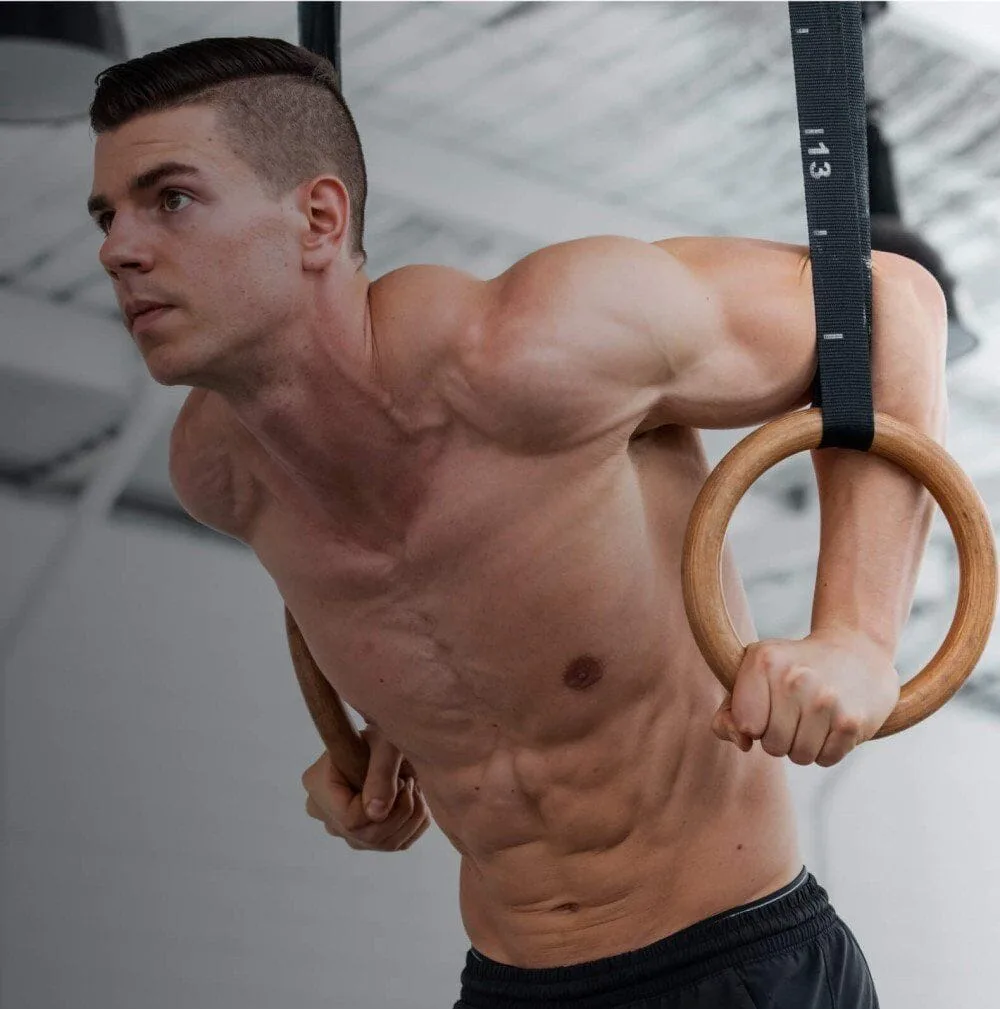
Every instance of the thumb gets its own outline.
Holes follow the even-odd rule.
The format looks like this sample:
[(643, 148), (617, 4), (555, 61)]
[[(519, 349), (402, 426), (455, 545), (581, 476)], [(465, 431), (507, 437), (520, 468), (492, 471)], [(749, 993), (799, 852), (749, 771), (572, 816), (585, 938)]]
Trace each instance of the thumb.
[(384, 736), (377, 728), (369, 727), (362, 733), (369, 745), (370, 754), (368, 768), (362, 792), (362, 802), (369, 819), (382, 822), (388, 815), (397, 795), (400, 765), (402, 761), (402, 755)]
[(737, 674), (731, 699), (731, 717), (734, 729), (752, 739), (763, 738), (770, 720), (771, 706), (770, 686), (767, 674), (767, 665), (770, 660), (762, 652), (758, 642), (748, 648)]
[(727, 694), (712, 720), (711, 728), (715, 735), (722, 740), (731, 742), (745, 752), (749, 751), (752, 747), (752, 739), (737, 728), (733, 719), (732, 710), (732, 703), (733, 699), (731, 694)]

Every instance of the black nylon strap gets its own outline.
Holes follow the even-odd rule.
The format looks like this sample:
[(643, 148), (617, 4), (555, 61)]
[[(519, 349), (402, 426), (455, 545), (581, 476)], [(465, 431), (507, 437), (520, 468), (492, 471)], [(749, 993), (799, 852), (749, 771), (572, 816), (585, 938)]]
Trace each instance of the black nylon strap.
[(869, 450), (875, 435), (870, 350), (871, 324), (871, 246), (868, 201), (866, 130), (861, 3), (789, 2), (789, 10), (817, 328), (818, 369), (813, 401), (823, 412), (823, 438), (820, 446)]

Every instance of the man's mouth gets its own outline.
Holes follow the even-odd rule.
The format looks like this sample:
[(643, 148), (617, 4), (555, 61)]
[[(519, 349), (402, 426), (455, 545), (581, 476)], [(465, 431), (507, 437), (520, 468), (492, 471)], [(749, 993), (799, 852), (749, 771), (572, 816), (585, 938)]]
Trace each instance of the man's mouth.
[(151, 305), (131, 315), (130, 328), (133, 334), (140, 328), (144, 329), (153, 324), (173, 307), (168, 305)]

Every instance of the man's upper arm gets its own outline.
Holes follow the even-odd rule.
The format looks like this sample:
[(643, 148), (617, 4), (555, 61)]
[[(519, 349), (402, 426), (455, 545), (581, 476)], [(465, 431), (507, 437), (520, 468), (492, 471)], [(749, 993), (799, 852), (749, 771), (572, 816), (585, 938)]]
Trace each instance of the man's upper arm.
[[(496, 328), (497, 361), (529, 361), (527, 388), (542, 380), (548, 410), (567, 409), (583, 435), (624, 428), (637, 432), (663, 424), (730, 429), (759, 423), (809, 403), (816, 362), (815, 316), (808, 250), (801, 246), (738, 238), (678, 238), (652, 244), (621, 238), (594, 238), (552, 247), (524, 259), (496, 281), (502, 325)], [(884, 303), (888, 292), (909, 311), (916, 302), (909, 294), (928, 279), (914, 275), (922, 269), (897, 256), (874, 254), (875, 285)]]
[(815, 316), (811, 267), (807, 247), (746, 238), (678, 238), (656, 243), (684, 267), (687, 278), (711, 300), (718, 314), (718, 330), (700, 345), (682, 325), (668, 337), (678, 341), (681, 364), (665, 391), (659, 409), (666, 422), (704, 428), (733, 428), (758, 424), (809, 403), (816, 366)]
[(521, 261), (495, 281), (499, 323), (492, 331), (495, 350), (488, 362), (498, 373), (509, 367), (523, 389), (586, 438), (614, 430), (631, 432), (665, 424), (705, 427), (740, 427), (781, 412), (802, 399), (813, 372), (812, 302), (808, 276), (801, 282), (806, 295), (795, 297), (803, 250), (784, 245), (765, 257), (751, 242), (737, 249), (730, 239), (681, 239), (652, 244), (625, 238), (601, 237), (549, 247)]
[[(740, 238), (677, 239), (659, 243), (711, 292), (724, 317), (720, 340), (707, 357), (687, 345), (687, 366), (678, 373), (666, 391), (663, 409), (679, 423), (700, 427), (737, 427), (760, 423), (809, 403), (817, 364), (815, 306), (808, 247)], [(932, 398), (942, 379), (947, 326), (945, 297), (939, 284), (931, 274), (913, 260), (877, 250), (872, 255), (872, 368), (877, 410), (883, 390), (904, 383), (914, 398)]]

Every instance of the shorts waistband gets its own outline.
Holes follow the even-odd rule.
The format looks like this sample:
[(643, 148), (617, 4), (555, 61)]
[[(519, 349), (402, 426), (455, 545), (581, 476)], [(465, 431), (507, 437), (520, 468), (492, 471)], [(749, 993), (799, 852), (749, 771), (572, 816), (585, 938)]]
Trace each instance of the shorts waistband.
[(495, 961), (470, 948), (462, 975), (461, 1007), (471, 1009), (529, 1009), (566, 1002), (579, 1007), (606, 1005), (609, 995), (623, 1002), (655, 997), (736, 965), (767, 956), (815, 938), (838, 919), (826, 893), (805, 866), (794, 881), (760, 899), (720, 913), (637, 950), (589, 962), (554, 968), (519, 968)]

